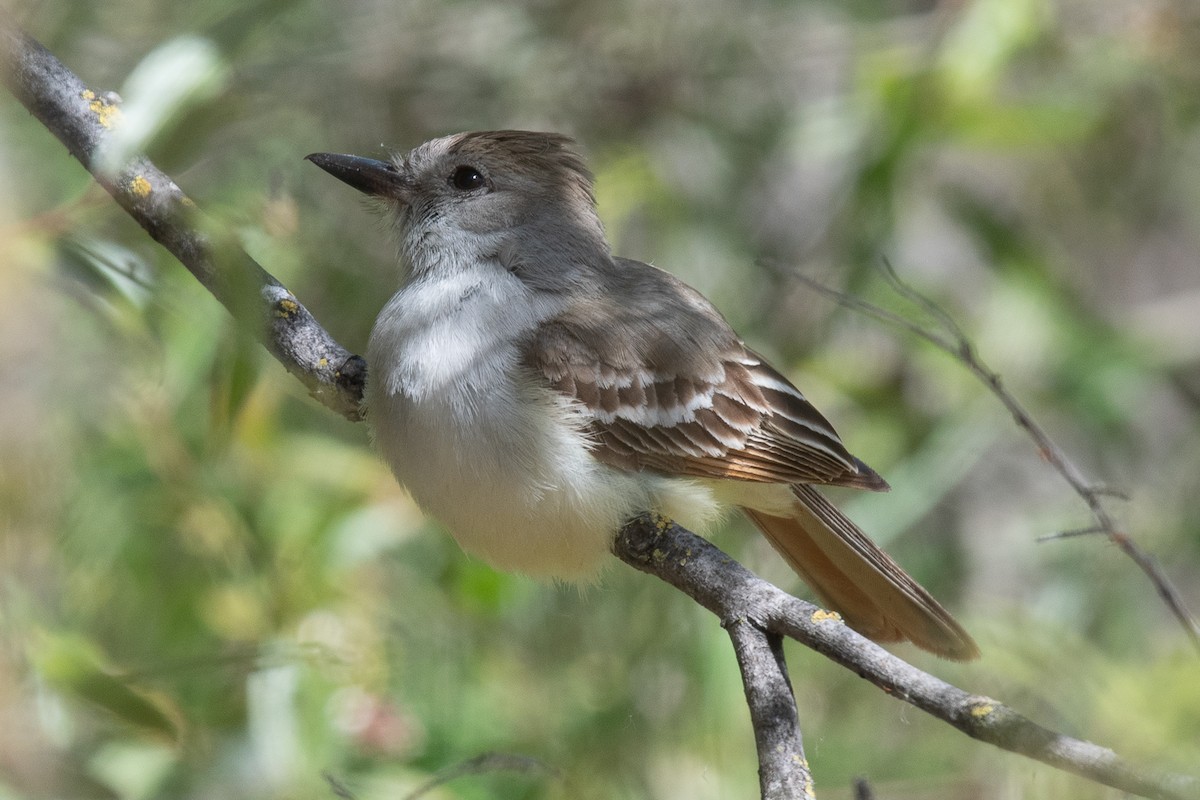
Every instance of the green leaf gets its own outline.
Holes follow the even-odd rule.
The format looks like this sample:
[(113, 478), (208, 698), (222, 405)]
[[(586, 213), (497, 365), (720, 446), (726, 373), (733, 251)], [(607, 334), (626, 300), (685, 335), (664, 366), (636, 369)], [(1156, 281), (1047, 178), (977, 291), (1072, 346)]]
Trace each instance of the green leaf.
[(171, 129), (173, 124), (187, 112), (210, 101), (220, 93), (227, 77), (227, 67), (218, 50), (209, 40), (195, 36), (180, 36), (168, 41), (150, 53), (136, 66), (127, 79), (121, 93), (120, 114), (113, 118), (113, 135), (99, 155), (102, 170), (115, 172), (134, 154), (146, 151), (157, 137)]
[(119, 672), (106, 665), (104, 657), (94, 643), (76, 635), (46, 632), (32, 644), (31, 660), (48, 685), (67, 696), (104, 710), (124, 724), (165, 739), (173, 744), (181, 739), (183, 723), (179, 711), (167, 698), (120, 676)]

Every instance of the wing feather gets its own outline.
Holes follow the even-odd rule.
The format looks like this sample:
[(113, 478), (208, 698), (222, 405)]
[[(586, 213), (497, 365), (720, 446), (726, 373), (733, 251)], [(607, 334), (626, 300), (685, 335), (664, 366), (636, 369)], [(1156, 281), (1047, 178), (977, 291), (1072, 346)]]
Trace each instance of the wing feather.
[(575, 401), (590, 417), (588, 428), (597, 458), (621, 469), (651, 470), (674, 475), (767, 482), (842, 485), (874, 489), (887, 488), (882, 478), (847, 451), (833, 427), (807, 400), (800, 391), (741, 342), (711, 305), (696, 303), (689, 288), (667, 276), (658, 278), (672, 291), (689, 293), (682, 318), (628, 321), (615, 300), (606, 314), (592, 306), (582, 312), (567, 312), (541, 325), (525, 346), (524, 361), (536, 376)]

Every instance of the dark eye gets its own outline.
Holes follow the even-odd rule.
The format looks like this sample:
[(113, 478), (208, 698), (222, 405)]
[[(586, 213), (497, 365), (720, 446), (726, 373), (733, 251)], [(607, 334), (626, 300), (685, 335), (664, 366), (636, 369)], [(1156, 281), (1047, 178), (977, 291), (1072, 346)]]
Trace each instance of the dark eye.
[(483, 175), (477, 168), (467, 165), (460, 165), (455, 170), (449, 179), (449, 183), (455, 188), (462, 191), (471, 191), (479, 189), (486, 185), (486, 181)]

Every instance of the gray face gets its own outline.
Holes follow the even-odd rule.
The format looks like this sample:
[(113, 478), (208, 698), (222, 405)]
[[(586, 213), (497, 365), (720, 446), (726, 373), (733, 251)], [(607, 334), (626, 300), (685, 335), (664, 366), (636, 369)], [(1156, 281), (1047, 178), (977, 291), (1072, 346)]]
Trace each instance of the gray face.
[(550, 273), (607, 256), (608, 248), (600, 221), (596, 215), (589, 174), (581, 159), (569, 148), (571, 141), (559, 135), (516, 131), (459, 134), (430, 141), (389, 163), (352, 156), (318, 154), (309, 157), (314, 163), (359, 190), (388, 201), (394, 213), (404, 259), (416, 273), (449, 260), (498, 259), (513, 272), (535, 283), (556, 282)]

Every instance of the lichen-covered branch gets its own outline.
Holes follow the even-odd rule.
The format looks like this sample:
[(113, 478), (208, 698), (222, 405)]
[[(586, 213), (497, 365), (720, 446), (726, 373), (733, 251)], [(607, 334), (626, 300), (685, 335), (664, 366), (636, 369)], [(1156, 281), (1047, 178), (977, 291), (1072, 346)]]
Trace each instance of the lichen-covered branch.
[(121, 116), (118, 96), (89, 88), (51, 53), (16, 27), (0, 11), (0, 71), (7, 88), (43, 124), (145, 230), (179, 260), (242, 324), (251, 325), (273, 354), (324, 405), (352, 420), (358, 420), (366, 372), (365, 361), (338, 344), (287, 289), (235, 244), (220, 242), (210, 232), (201, 213), (175, 182), (144, 157), (136, 156), (115, 170), (104, 169), (98, 156)]
[(622, 560), (677, 587), (724, 621), (735, 620), (770, 634), (790, 637), (846, 667), (890, 694), (954, 726), (971, 737), (1100, 783), (1141, 796), (1169, 800), (1197, 800), (1200, 796), (1200, 778), (1138, 770), (1107, 748), (1046, 729), (996, 700), (966, 692), (911, 665), (847, 627), (837, 616), (792, 596), (754, 575), (706, 540), (656, 516), (646, 514), (629, 521), (618, 536), (613, 550)]

